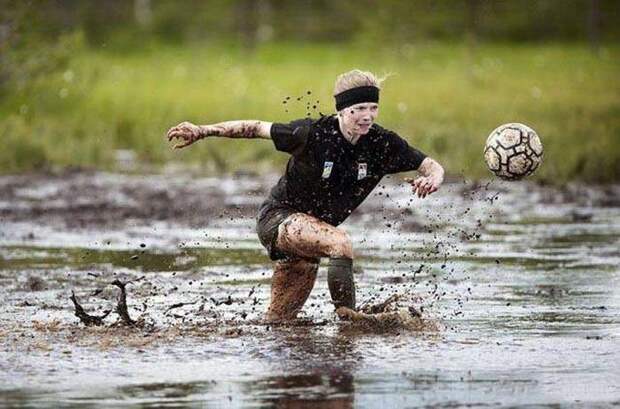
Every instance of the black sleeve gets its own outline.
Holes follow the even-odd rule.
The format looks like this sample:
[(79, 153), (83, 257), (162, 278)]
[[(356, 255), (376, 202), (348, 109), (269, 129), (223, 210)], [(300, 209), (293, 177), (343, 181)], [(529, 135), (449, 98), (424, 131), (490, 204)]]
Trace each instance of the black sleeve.
[(307, 142), (311, 120), (307, 119), (299, 119), (291, 122), (287, 124), (283, 123), (273, 123), (271, 128), (270, 135), (277, 150), (290, 153), (294, 155), (302, 152)]
[(422, 152), (415, 148), (410, 146), (406, 141), (395, 133), (389, 132), (386, 144), (385, 165), (384, 169), (387, 174), (390, 174), (409, 171), (418, 169), (422, 162), (427, 156)]

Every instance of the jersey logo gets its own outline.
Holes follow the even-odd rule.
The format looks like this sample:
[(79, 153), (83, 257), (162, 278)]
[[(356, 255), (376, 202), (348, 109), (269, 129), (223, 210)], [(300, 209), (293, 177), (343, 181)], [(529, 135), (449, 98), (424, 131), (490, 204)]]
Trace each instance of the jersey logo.
[(333, 166), (333, 162), (329, 161), (326, 161), (324, 164), (323, 172), (321, 177), (324, 179), (326, 179), (330, 177), (332, 170)]
[(359, 163), (358, 166), (358, 171), (357, 180), (359, 180), (364, 179), (367, 175), (367, 164), (365, 163)]

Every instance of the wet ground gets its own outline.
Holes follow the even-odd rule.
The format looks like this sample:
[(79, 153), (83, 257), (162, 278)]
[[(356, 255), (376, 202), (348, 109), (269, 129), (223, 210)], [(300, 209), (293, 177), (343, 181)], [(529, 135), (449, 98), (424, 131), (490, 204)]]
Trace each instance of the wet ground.
[[(329, 301), (324, 267), (300, 321), (287, 326), (263, 324), (260, 319), (269, 299), (270, 264), (254, 233), (254, 213), (276, 176), (235, 175), (217, 179), (176, 172), (157, 175), (125, 175), (78, 171), (55, 174), (0, 176), (0, 407), (332, 407), (498, 407), (528, 405), (539, 407), (606, 407), (620, 404), (620, 186), (592, 187), (578, 185), (555, 188), (526, 183), (449, 181), (441, 191), (424, 200), (414, 198), (398, 178), (387, 179), (343, 226), (352, 236), (356, 253), (356, 278), (360, 302), (378, 302), (398, 293), (405, 304), (420, 310), (427, 325), (421, 328), (361, 329), (338, 320)], [(126, 327), (114, 310), (97, 326), (84, 326), (74, 314), (71, 291), (88, 314), (100, 316), (116, 308), (120, 289), (110, 283), (114, 280), (126, 281), (128, 312), (135, 325)]]

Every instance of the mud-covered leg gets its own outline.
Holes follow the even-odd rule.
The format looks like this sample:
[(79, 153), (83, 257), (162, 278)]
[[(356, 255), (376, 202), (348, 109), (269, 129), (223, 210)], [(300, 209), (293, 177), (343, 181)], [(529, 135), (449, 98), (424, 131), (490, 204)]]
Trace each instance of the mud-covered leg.
[(351, 240), (345, 231), (328, 224), (315, 217), (301, 213), (297, 213), (290, 216), (280, 224), (278, 231), (277, 246), (282, 250), (291, 254), (295, 254), (301, 257), (312, 258), (328, 257), (333, 258), (344, 258), (353, 259), (353, 254)]
[(292, 260), (277, 261), (272, 279), (271, 296), (271, 301), (266, 314), (266, 320), (271, 321), (277, 321), (294, 319), (302, 308), (310, 293), (314, 285), (318, 268), (318, 261), (301, 259), (296, 259)]
[(352, 259), (346, 258), (331, 258), (328, 267), (328, 286), (332, 300), (336, 309), (340, 307), (346, 307), (351, 309), (355, 309), (356, 296), (355, 291), (355, 287), (352, 269)]
[(296, 254), (305, 257), (329, 257), (328, 276), (328, 285), (333, 302), (336, 308), (344, 306), (355, 310), (355, 288), (352, 267), (353, 252), (350, 238), (344, 231), (328, 224), (310, 215), (298, 213), (289, 217), (280, 225), (277, 244), (279, 248), (292, 254)]

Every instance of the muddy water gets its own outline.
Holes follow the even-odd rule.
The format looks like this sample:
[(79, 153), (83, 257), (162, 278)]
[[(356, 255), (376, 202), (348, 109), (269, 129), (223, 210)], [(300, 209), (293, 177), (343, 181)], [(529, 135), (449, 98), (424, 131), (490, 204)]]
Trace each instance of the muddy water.
[[(359, 330), (338, 322), (329, 303), (324, 267), (300, 321), (287, 326), (265, 325), (259, 321), (269, 299), (270, 265), (254, 234), (254, 212), (276, 177), (240, 176), (215, 179), (176, 173), (143, 176), (75, 172), (58, 175), (29, 175), (0, 177), (0, 405), (15, 407), (221, 407), (411, 407), (508, 406), (519, 405), (583, 407), (620, 405), (620, 187), (571, 186), (559, 189), (523, 183), (474, 184), (456, 179), (425, 201), (413, 197), (398, 178), (388, 179), (343, 226), (354, 239), (358, 301), (380, 301), (398, 293), (432, 325), (419, 331), (395, 330), (387, 332)], [(87, 312), (98, 316), (115, 307), (119, 290), (109, 283), (115, 279), (136, 281), (127, 285), (129, 314), (140, 324), (132, 328), (121, 326), (114, 311), (107, 316), (102, 327), (86, 327), (78, 322), (70, 298), (72, 289)]]

